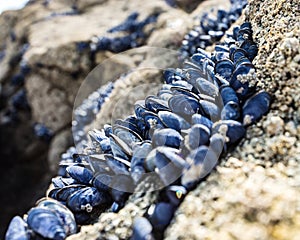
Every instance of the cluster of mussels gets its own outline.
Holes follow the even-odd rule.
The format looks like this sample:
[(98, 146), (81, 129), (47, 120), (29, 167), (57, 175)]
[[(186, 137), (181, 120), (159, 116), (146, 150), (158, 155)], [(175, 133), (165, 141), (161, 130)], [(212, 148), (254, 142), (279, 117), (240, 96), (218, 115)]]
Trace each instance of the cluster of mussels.
[(181, 57), (185, 58), (190, 56), (197, 52), (198, 48), (204, 49), (209, 46), (218, 41), (223, 37), (225, 33), (230, 27), (239, 17), (241, 14), (243, 9), (247, 4), (247, 0), (231, 0), (231, 5), (229, 10), (227, 11), (223, 9), (218, 9), (217, 14), (211, 13), (207, 13), (202, 16), (200, 20), (200, 25), (196, 27), (192, 30), (185, 36), (180, 50), (182, 55)]
[(121, 33), (123, 36), (111, 37), (94, 37), (91, 41), (90, 47), (93, 53), (94, 52), (106, 50), (116, 53), (140, 46), (143, 44), (148, 36), (144, 31), (146, 26), (152, 23), (157, 22), (156, 21), (160, 13), (155, 13), (149, 16), (143, 20), (139, 21), (138, 20), (139, 13), (135, 12), (129, 15), (126, 20), (119, 25), (112, 28), (107, 31), (109, 33)]
[(225, 41), (215, 46), (215, 50), (212, 54), (200, 49), (185, 63), (183, 69), (167, 69), (164, 73), (165, 83), (156, 96), (150, 96), (136, 103), (134, 109), (135, 114), (123, 120), (117, 120), (113, 126), (105, 124), (104, 129), (89, 131), (90, 145), (81, 155), (74, 151), (71, 161), (61, 161), (60, 175), (52, 180), (54, 187), (48, 194), (49, 199), (43, 200), (30, 210), (25, 218), (15, 217), (11, 222), (5, 239), (31, 239), (35, 236), (53, 239), (62, 239), (76, 231), (76, 223), (80, 225), (88, 223), (109, 207), (116, 212), (122, 208), (137, 184), (143, 181), (148, 174), (154, 174), (165, 187), (161, 190), (158, 202), (149, 208), (145, 216), (137, 218), (134, 223), (132, 239), (159, 239), (171, 220), (175, 211), (187, 193), (209, 174), (218, 163), (220, 156), (236, 145), (246, 134), (245, 127), (256, 122), (268, 111), (271, 101), (269, 94), (263, 91), (257, 92), (256, 86), (252, 83), (255, 78), (255, 69), (251, 62), (257, 53), (257, 47), (252, 39), (251, 24), (247, 22), (235, 28)]
[[(19, 114), (19, 110), (24, 111), (29, 111), (30, 109), (27, 99), (26, 94), (24, 87), (25, 78), (30, 71), (30, 69), (26, 62), (22, 58), (25, 53), (30, 46), (27, 44), (23, 44), (14, 56), (10, 59), (9, 64), (12, 67), (18, 66), (18, 70), (16, 74), (11, 77), (9, 85), (5, 87), (5, 93), (3, 97), (9, 99), (8, 104), (3, 111), (1, 118), (1, 124), (13, 124), (17, 123), (20, 119)], [(11, 41), (15, 41), (15, 37), (13, 32), (11, 32)]]

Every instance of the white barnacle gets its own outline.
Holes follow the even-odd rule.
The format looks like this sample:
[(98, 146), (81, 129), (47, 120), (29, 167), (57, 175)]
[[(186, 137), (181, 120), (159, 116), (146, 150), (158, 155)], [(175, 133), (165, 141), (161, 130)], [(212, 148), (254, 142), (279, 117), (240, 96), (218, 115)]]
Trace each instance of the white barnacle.
[(157, 120), (155, 119), (149, 119), (148, 122), (150, 126), (150, 128), (155, 128), (157, 124)]

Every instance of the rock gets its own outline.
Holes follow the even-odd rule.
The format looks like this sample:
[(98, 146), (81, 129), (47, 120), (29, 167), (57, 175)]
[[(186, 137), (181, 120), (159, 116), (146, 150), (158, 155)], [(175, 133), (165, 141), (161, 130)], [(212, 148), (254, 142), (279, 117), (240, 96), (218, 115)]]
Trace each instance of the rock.
[(48, 155), (49, 170), (51, 174), (56, 174), (59, 165), (59, 161), (61, 154), (65, 152), (65, 151), (72, 143), (72, 135), (69, 129), (65, 129), (67, 130), (63, 130), (57, 134), (55, 136), (52, 140), (50, 144)]

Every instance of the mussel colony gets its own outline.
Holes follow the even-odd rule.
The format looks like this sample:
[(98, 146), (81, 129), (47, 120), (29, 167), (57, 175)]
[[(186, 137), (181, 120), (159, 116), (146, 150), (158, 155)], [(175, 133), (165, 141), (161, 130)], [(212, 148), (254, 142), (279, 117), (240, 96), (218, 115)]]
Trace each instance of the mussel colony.
[[(156, 204), (150, 207), (145, 216), (136, 218), (133, 227), (132, 239), (161, 239), (176, 210), (187, 194), (206, 178), (218, 163), (221, 157), (237, 145), (246, 133), (246, 127), (253, 124), (269, 111), (271, 96), (266, 92), (258, 90), (255, 83), (255, 69), (252, 61), (256, 56), (258, 49), (252, 38), (251, 24), (247, 22), (233, 28), (232, 33), (226, 33), (226, 37), (222, 42), (218, 42), (213, 53), (206, 52), (203, 48), (220, 40), (232, 22), (239, 17), (234, 13), (240, 14), (245, 5), (245, 1), (232, 1), (232, 9), (228, 12), (218, 11), (218, 19), (214, 22), (205, 15), (198, 27), (185, 36), (181, 50), (182, 57), (191, 56), (184, 63), (182, 69), (165, 69), (164, 74), (164, 84), (156, 96), (148, 96), (145, 100), (137, 102), (134, 107), (134, 114), (122, 120), (117, 120), (112, 126), (107, 124), (103, 129), (89, 132), (89, 143), (81, 132), (77, 140), (83, 140), (88, 145), (83, 152), (77, 152), (75, 148), (71, 148), (63, 155), (60, 165), (59, 176), (51, 179), (54, 187), (48, 194), (48, 198), (42, 199), (27, 214), (24, 218), (17, 216), (13, 218), (6, 234), (6, 239), (64, 239), (68, 236), (76, 233), (80, 225), (91, 223), (103, 212), (109, 210), (117, 213), (125, 204), (128, 198), (135, 188), (149, 174), (155, 175), (161, 184), (160, 197)], [(108, 97), (113, 85), (107, 85), (91, 97), (90, 109), (99, 110), (104, 99)], [(85, 108), (82, 106), (77, 109), (79, 113)], [(76, 120), (80, 122), (79, 116)]]

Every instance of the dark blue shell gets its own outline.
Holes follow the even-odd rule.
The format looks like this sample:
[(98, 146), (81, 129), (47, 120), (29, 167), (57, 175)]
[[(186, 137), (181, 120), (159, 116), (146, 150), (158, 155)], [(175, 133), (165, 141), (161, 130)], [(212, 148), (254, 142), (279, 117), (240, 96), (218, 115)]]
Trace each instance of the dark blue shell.
[(74, 179), (78, 182), (83, 184), (88, 185), (91, 181), (93, 177), (93, 175), (92, 171), (84, 167), (78, 166), (70, 166), (66, 168), (67, 173)]
[(219, 90), (217, 86), (207, 80), (203, 78), (199, 78), (195, 80), (195, 86), (199, 93), (202, 94), (207, 95), (211, 97), (216, 98), (219, 94)]
[(194, 188), (200, 180), (206, 177), (213, 169), (216, 165), (218, 161), (219, 157), (219, 154), (215, 152), (216, 151), (212, 148), (204, 146), (200, 146), (200, 147), (190, 152), (190, 153), (187, 158), (187, 162), (189, 162), (190, 166), (185, 169), (181, 178), (181, 183), (185, 188), (190, 190)]
[(174, 96), (169, 99), (169, 106), (172, 112), (184, 117), (185, 116), (190, 116), (198, 112), (200, 108), (200, 103), (195, 99), (182, 94), (179, 94)]
[(190, 128), (190, 124), (183, 118), (179, 116), (178, 115), (168, 111), (160, 111), (158, 114), (158, 116), (163, 123), (166, 127), (171, 128), (180, 132), (182, 130)]
[(226, 104), (222, 110), (221, 113), (221, 119), (224, 120), (239, 120), (240, 118), (240, 108), (239, 103), (233, 102), (235, 101), (231, 101), (227, 103)]
[(77, 227), (73, 213), (64, 205), (61, 203), (55, 200), (46, 198), (42, 198), (44, 199), (39, 200), (37, 204), (37, 207), (40, 208), (45, 208), (54, 211), (60, 218), (63, 222), (63, 224), (65, 231), (67, 235), (75, 234), (77, 230)]
[(133, 151), (133, 155), (131, 161), (131, 171), (130, 173), (132, 178), (135, 183), (135, 184), (139, 182), (145, 172), (144, 165), (145, 159), (152, 149), (151, 143), (148, 143), (146, 142), (141, 145), (136, 147)]
[(179, 148), (183, 139), (183, 138), (179, 133), (179, 132), (173, 129), (169, 128), (164, 128), (166, 129), (159, 129), (155, 130), (152, 139), (152, 143), (154, 147), (161, 146), (166, 146), (174, 148)]
[(201, 114), (205, 116), (213, 121), (218, 121), (216, 120), (220, 119), (220, 112), (221, 112), (219, 107), (215, 104), (209, 101), (205, 100), (200, 100), (201, 108)]
[(92, 185), (96, 188), (101, 192), (109, 191), (112, 181), (112, 176), (104, 173), (99, 173), (101, 174), (98, 174), (93, 178)]
[(243, 107), (243, 123), (245, 126), (250, 125), (259, 120), (262, 116), (268, 112), (270, 106), (271, 100), (271, 96), (266, 92), (262, 91), (258, 93), (249, 98), (244, 104)]
[(124, 175), (114, 175), (113, 178), (111, 186), (111, 195), (113, 199), (118, 205), (118, 207), (119, 209), (123, 207), (129, 196), (134, 190), (134, 188), (135, 186), (133, 181), (130, 176)]
[(232, 61), (228, 59), (218, 61), (215, 65), (215, 73), (220, 75), (228, 81), (229, 81), (232, 74), (234, 70), (234, 65)]
[(87, 186), (83, 185), (68, 185), (70, 186), (66, 186), (62, 188), (58, 191), (57, 191), (55, 195), (55, 199), (59, 201), (66, 202), (69, 197), (70, 196), (75, 192), (76, 192), (81, 189)]
[(11, 221), (7, 230), (5, 237), (6, 240), (30, 240), (30, 235), (28, 231), (28, 227), (26, 223), (21, 217), (17, 216), (15, 216)]
[(77, 212), (84, 211), (89, 212), (93, 211), (94, 206), (95, 207), (101, 207), (105, 206), (110, 203), (111, 200), (109, 195), (105, 192), (100, 192), (94, 187), (87, 187), (77, 191), (70, 196), (67, 201), (67, 205), (72, 211)]
[(246, 132), (245, 128), (244, 127), (240, 122), (232, 120), (220, 120), (213, 125), (213, 133), (219, 133), (224, 136), (226, 136), (226, 141), (227, 145), (234, 145), (236, 144), (245, 136)]
[(147, 109), (151, 111), (156, 112), (164, 110), (168, 110), (168, 102), (164, 100), (157, 98), (159, 97), (152, 96), (148, 96), (145, 100), (145, 105)]
[(210, 135), (210, 131), (205, 125), (197, 124), (192, 126), (185, 138), (185, 144), (190, 150), (195, 149), (202, 145), (206, 145), (208, 143)]
[(192, 117), (192, 123), (193, 125), (198, 124), (204, 125), (205, 126), (209, 128), (210, 129), (212, 128), (213, 122), (209, 119), (205, 117), (200, 114), (194, 114)]
[(163, 202), (159, 202), (161, 203), (156, 204), (154, 211), (149, 217), (149, 220), (156, 231), (163, 231), (169, 224), (173, 216), (175, 211), (175, 207), (169, 203)]
[(35, 232), (42, 236), (42, 237), (57, 240), (63, 240), (65, 239), (67, 235), (64, 228), (62, 219), (53, 211), (45, 208), (41, 208), (35, 207), (37, 208), (32, 208), (28, 213), (27, 222), (30, 228)]

